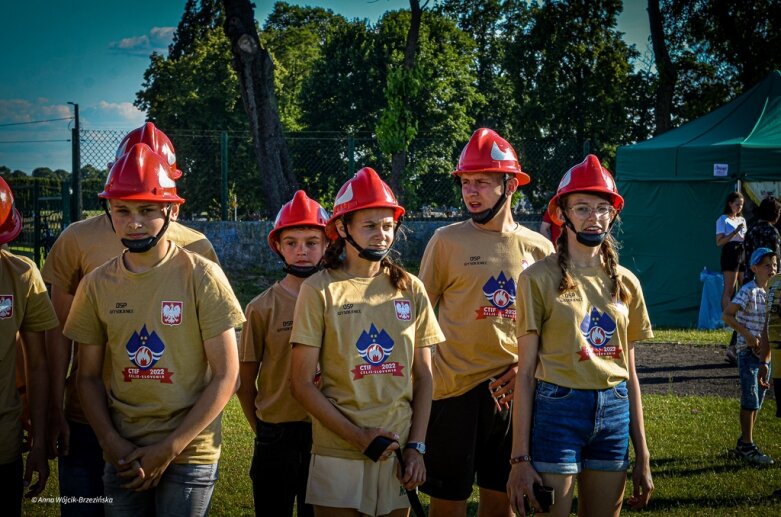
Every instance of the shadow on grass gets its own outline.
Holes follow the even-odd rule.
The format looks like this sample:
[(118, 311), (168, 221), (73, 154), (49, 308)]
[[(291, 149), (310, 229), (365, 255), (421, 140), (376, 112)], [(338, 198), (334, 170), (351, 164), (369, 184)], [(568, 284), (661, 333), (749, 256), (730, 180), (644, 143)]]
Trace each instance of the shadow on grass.
[(675, 458), (660, 458), (652, 461), (652, 469), (654, 478), (673, 478), (694, 476), (706, 474), (739, 473), (742, 471), (751, 472), (766, 469), (773, 469), (774, 465), (763, 466), (759, 466), (747, 463), (737, 458), (732, 450), (722, 450), (718, 455), (713, 458), (715, 464), (699, 467), (689, 467)]
[[(671, 366), (647, 367), (641, 365), (637, 365), (637, 369), (638, 373), (645, 373), (643, 374), (662, 372), (687, 371), (693, 370), (697, 371), (718, 370), (731, 367), (726, 363), (722, 364), (709, 364), (693, 365)], [(737, 369), (735, 369), (735, 375), (737, 378)]]
[(731, 508), (747, 508), (758, 505), (776, 505), (779, 500), (769, 495), (760, 497), (733, 497), (726, 494), (714, 494), (706, 499), (701, 497), (678, 497), (668, 498), (654, 495), (647, 509), (653, 512), (663, 512), (667, 510), (678, 510), (691, 509), (690, 515), (697, 515), (699, 510), (703, 509), (724, 510)]
[(639, 381), (641, 385), (647, 385), (666, 384), (680, 382), (698, 382), (718, 380), (733, 380), (738, 381), (738, 374), (733, 375), (727, 375), (715, 376), (711, 375), (703, 376), (682, 376), (643, 378)]

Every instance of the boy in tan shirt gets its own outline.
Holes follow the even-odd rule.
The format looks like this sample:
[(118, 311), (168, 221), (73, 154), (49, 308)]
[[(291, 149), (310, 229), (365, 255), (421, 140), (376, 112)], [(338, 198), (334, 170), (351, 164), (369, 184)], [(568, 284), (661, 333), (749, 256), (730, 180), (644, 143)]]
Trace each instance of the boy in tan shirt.
[(289, 341), (296, 301), (303, 281), (317, 271), (328, 241), (323, 231), (329, 216), (317, 202), (307, 197), (303, 190), (298, 190), (292, 200), (282, 207), (268, 236), (268, 244), (283, 259), (286, 276), (251, 301), (246, 308), (246, 320), (240, 342), (240, 385), (238, 397), (245, 415), (256, 436), (254, 453), (250, 473), (252, 480), (256, 515), (293, 515), (293, 503), (297, 501), (297, 516), (302, 517), (313, 515), (312, 507), (305, 502), (312, 438), (312, 427), (309, 415), (293, 397), (290, 391), (291, 346)]

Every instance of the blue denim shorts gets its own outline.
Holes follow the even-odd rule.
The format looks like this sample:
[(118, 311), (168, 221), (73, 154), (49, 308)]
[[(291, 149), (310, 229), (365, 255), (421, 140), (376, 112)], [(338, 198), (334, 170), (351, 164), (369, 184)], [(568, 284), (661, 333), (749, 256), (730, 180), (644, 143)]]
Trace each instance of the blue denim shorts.
[(758, 382), (757, 376), (759, 368), (759, 359), (750, 349), (746, 348), (737, 352), (737, 360), (739, 373), (741, 392), (741, 409), (751, 411), (760, 410), (767, 390), (761, 387)]
[(584, 470), (619, 472), (628, 470), (629, 465), (628, 449), (629, 445), (629, 401), (626, 382), (622, 382), (614, 387), (601, 390), (585, 390), (568, 388), (538, 380), (535, 394), (531, 438), (531, 453), (534, 468), (539, 472), (558, 474), (577, 474)]

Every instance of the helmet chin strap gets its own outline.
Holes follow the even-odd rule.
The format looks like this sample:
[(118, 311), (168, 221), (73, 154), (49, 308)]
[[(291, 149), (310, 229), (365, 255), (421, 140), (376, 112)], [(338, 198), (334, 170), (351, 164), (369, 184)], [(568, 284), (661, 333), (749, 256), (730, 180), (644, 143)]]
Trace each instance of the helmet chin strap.
[(282, 260), (284, 265), (282, 269), (286, 274), (290, 274), (296, 277), (301, 278), (307, 278), (311, 276), (322, 269), (322, 268), (319, 264), (314, 266), (301, 266), (291, 265), (287, 263), (281, 253), (278, 250), (277, 253)]
[(569, 218), (564, 214), (565, 225), (575, 233), (577, 241), (581, 244), (588, 247), (598, 247), (604, 242), (612, 227), (613, 223), (612, 221), (605, 232), (600, 233), (578, 232)]
[(500, 197), (491, 209), (489, 209), (474, 213), (470, 212), (469, 214), (471, 218), (475, 223), (483, 225), (486, 224), (496, 216), (506, 202), (508, 197), (507, 194), (507, 175), (505, 174), (503, 178), (503, 190)]
[(344, 226), (345, 240), (355, 249), (359, 252), (359, 257), (372, 262), (378, 262), (384, 259), (389, 253), (397, 237), (397, 231), (401, 221), (397, 221), (394, 230), (394, 238), (390, 245), (384, 250), (374, 250), (366, 248), (363, 248), (357, 244), (348, 231), (346, 223)]
[[(132, 253), (143, 253), (153, 248), (159, 241), (166, 231), (170, 223), (171, 205), (169, 204), (166, 212), (164, 225), (159, 232), (155, 236), (142, 239), (128, 239), (122, 238), (120, 239), (123, 245)], [(116, 234), (116, 231), (111, 218), (107, 200), (103, 200), (103, 207), (114, 231)]]

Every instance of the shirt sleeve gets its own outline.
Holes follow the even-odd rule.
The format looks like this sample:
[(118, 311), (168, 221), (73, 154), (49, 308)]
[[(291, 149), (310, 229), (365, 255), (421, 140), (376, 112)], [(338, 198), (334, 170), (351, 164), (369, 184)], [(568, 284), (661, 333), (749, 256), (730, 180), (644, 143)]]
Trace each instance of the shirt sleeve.
[(444, 278), (444, 274), (438, 270), (446, 267), (439, 258), (441, 244), (441, 240), (436, 232), (429, 241), (422, 257), (419, 272), (419, 277), (424, 286), (432, 305), (436, 305), (444, 290), (441, 279)]
[(36, 332), (52, 329), (58, 325), (58, 320), (51, 302), (48, 295), (45, 285), (40, 273), (35, 266), (31, 266), (29, 274), (30, 279), (26, 305), (23, 319), (20, 326), (20, 330)]
[(249, 362), (261, 362), (264, 352), (267, 323), (263, 313), (251, 303), (246, 307), (245, 317), (246, 321), (242, 331), (239, 346), (239, 353), (240, 361)]
[(97, 304), (94, 294), (94, 285), (90, 274), (78, 286), (63, 332), (64, 335), (75, 342), (84, 344), (105, 346), (107, 342), (107, 334), (106, 329), (99, 316)]
[(742, 287), (731, 301), (731, 303), (735, 304), (739, 306), (741, 310), (745, 310), (749, 297), (749, 291), (743, 287)]
[(325, 301), (322, 293), (306, 282), (302, 284), (296, 303), (293, 319), (293, 325), (290, 338), (290, 342), (319, 348), (322, 347), (325, 325)]
[(542, 326), (544, 310), (544, 304), (542, 294), (538, 283), (532, 278), (524, 272), (520, 274), (518, 281), (518, 291), (519, 295), (516, 299), (516, 336), (521, 337), (533, 333), (540, 333)]
[(445, 337), (439, 326), (436, 316), (424, 288), (421, 283), (420, 287), (415, 289), (415, 305), (417, 309), (416, 320), (416, 336), (415, 347), (426, 347), (435, 345), (445, 341)]
[(723, 215), (717, 219), (716, 224), (716, 235), (720, 235), (721, 234), (726, 235), (730, 233), (731, 232), (727, 231), (726, 224), (726, 217)]
[(243, 311), (223, 271), (216, 263), (203, 261), (205, 266), (196, 290), (197, 310), (202, 339), (205, 341), (219, 335), (229, 329), (241, 326), (244, 321)]
[(628, 315), (629, 322), (627, 330), (627, 338), (629, 343), (654, 338), (652, 327), (645, 302), (643, 292), (638, 280), (634, 278), (626, 280), (631, 284), (632, 291), (631, 293), (631, 299), (629, 300)]
[(80, 250), (74, 233), (66, 229), (55, 242), (47, 256), (42, 269), (42, 276), (45, 282), (58, 287), (70, 295), (74, 295), (82, 276), (82, 271), (80, 261)]

